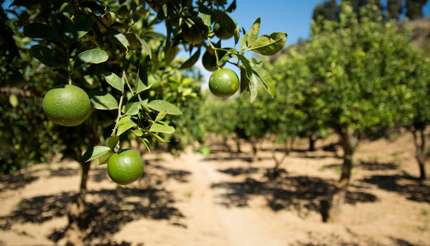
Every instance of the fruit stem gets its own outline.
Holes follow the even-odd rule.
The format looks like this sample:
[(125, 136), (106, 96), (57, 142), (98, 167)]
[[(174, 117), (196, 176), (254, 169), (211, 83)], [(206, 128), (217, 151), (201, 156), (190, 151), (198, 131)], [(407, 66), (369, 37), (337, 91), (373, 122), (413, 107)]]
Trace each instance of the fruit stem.
[(111, 136), (113, 136), (115, 134), (118, 127), (118, 123), (121, 117), (121, 110), (123, 102), (124, 96), (124, 94), (122, 94), (120, 98), (119, 104), (118, 106), (118, 110), (117, 117), (115, 121), (115, 125), (112, 131)]
[(125, 79), (126, 84), (128, 88), (132, 94), (133, 96), (135, 93), (132, 88), (128, 81), (128, 79)]
[(219, 66), (219, 60), (217, 52), (217, 48), (214, 46), (210, 40), (209, 38), (208, 40), (209, 46), (214, 50), (216, 61), (216, 65), (218, 69)]
[(69, 50), (68, 48), (66, 49), (68, 64), (67, 62), (67, 67), (68, 83), (70, 85), (72, 85), (71, 72), (73, 64), (70, 63), (69, 54)]

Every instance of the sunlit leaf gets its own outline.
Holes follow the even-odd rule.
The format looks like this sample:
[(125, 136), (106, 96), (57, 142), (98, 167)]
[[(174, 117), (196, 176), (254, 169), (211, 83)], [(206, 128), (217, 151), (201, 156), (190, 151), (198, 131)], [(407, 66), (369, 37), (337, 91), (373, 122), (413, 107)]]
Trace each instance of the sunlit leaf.
[(120, 33), (117, 34), (113, 36), (126, 48), (127, 50), (130, 44), (127, 38), (124, 34)]
[(135, 122), (133, 122), (131, 118), (128, 116), (121, 118), (119, 122), (118, 121), (118, 126), (116, 135), (119, 136), (128, 130), (136, 126), (137, 126)]
[(109, 74), (111, 75), (105, 76), (105, 78), (106, 82), (114, 88), (120, 91), (121, 92), (123, 92), (124, 88), (124, 82), (119, 76), (114, 73)]
[(108, 93), (107, 94), (98, 96), (94, 96), (91, 100), (95, 108), (99, 110), (113, 110), (118, 108), (118, 103), (114, 96)]
[(161, 124), (154, 122), (151, 127), (150, 130), (152, 132), (156, 132), (161, 133), (170, 134), (174, 133), (175, 129), (173, 127), (166, 125)]
[(93, 49), (87, 50), (83, 52), (82, 52), (78, 55), (79, 59), (83, 61), (83, 62), (96, 64), (105, 62), (107, 61), (109, 57), (106, 51), (103, 50), (99, 48), (95, 48)]
[(276, 33), (272, 33), (270, 36), (266, 35), (258, 37), (257, 40), (254, 41), (250, 47), (250, 51), (251, 50), (262, 55), (266, 55), (267, 56), (276, 54), (279, 51), (285, 46), (287, 40), (287, 36), (285, 33), (277, 32)]
[[(107, 146), (94, 146), (94, 147), (89, 149), (84, 153), (82, 158), (84, 162), (88, 162), (105, 156), (113, 153), (111, 150), (111, 148)], [(104, 157), (103, 159), (105, 159)]]
[(159, 112), (164, 112), (171, 115), (181, 115), (182, 113), (180, 109), (176, 106), (166, 101), (162, 100), (152, 100), (154, 101), (150, 101), (147, 106), (150, 108)]

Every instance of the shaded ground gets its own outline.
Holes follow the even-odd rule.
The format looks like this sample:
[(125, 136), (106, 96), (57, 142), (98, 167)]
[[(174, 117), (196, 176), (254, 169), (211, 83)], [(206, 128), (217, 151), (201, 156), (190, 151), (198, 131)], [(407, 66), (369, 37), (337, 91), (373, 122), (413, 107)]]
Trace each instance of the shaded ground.
[[(91, 172), (89, 185), (86, 242), (90, 245), (244, 245), (308, 245), (395, 245), (399, 246), (420, 245), (430, 245), (430, 182), (419, 183), (414, 177), (417, 168), (413, 158), (413, 148), (409, 138), (403, 137), (394, 142), (381, 141), (363, 144), (357, 153), (352, 185), (346, 194), (346, 202), (342, 207), (340, 220), (335, 223), (323, 223), (324, 211), (323, 202), (336, 191), (335, 182), (338, 178), (341, 162), (330, 142), (320, 143), (317, 152), (305, 152), (306, 143), (299, 143), (277, 172), (273, 172), (273, 162), (270, 151), (274, 149), (279, 156), (285, 151), (266, 144), (260, 147), (260, 161), (250, 162), (250, 151), (245, 144), (241, 154), (229, 153), (219, 147), (210, 157), (187, 153), (176, 159), (166, 154), (153, 154), (144, 156), (148, 163), (145, 176), (138, 182), (128, 187), (119, 187), (108, 180), (104, 166), (95, 167)], [(66, 216), (67, 206), (74, 201), (79, 178), (79, 170), (74, 162), (48, 165), (37, 165), (14, 175), (0, 177), (0, 245), (50, 245), (61, 244), (67, 220)]]

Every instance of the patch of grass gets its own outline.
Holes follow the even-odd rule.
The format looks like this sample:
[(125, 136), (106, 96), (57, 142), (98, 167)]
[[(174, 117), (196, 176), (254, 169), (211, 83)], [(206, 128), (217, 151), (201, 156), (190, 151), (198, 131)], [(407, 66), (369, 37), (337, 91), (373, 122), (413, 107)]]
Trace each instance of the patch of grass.
[(210, 155), (211, 151), (210, 147), (206, 145), (202, 146), (199, 150), (199, 153), (206, 157)]

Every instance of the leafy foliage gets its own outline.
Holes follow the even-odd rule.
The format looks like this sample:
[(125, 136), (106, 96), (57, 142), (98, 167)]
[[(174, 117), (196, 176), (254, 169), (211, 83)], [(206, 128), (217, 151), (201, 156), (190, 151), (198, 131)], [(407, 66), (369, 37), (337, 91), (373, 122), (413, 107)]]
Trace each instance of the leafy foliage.
[[(200, 95), (198, 78), (190, 69), (198, 60), (204, 48), (216, 57), (216, 67), (221, 67), (227, 62), (243, 67), (245, 73), (256, 76), (256, 82), (266, 84), (253, 62), (248, 59), (245, 53), (251, 51), (265, 55), (272, 55), (284, 47), (286, 40), (286, 34), (276, 33), (269, 35), (259, 35), (260, 20), (255, 24), (250, 35), (238, 27), (229, 14), (236, 9), (236, 0), (231, 2), (210, 0), (188, 1), (159, 1), (145, 0), (123, 1), (26, 1), (14, 0), (6, 8), (8, 15), (2, 15), (1, 27), (7, 29), (5, 40), (11, 41), (7, 44), (3, 63), (17, 63), (13, 76), (25, 83), (41, 84), (45, 81), (49, 81), (37, 95), (38, 99), (46, 89), (69, 83), (80, 87), (89, 94), (94, 111), (84, 124), (72, 130), (55, 126), (49, 132), (59, 137), (55, 140), (63, 147), (62, 158), (68, 157), (78, 160), (95, 160), (105, 156), (94, 150), (110, 148), (105, 154), (117, 152), (124, 141), (139, 140), (147, 147), (157, 142), (176, 141), (171, 135), (177, 126), (190, 126), (191, 117), (182, 116), (182, 112), (193, 112), (193, 106)], [(236, 44), (245, 44), (235, 48), (222, 48), (222, 39), (234, 38)], [(190, 53), (190, 57), (185, 61), (175, 58), (180, 48)], [(154, 31), (155, 25), (165, 25), (167, 33), (163, 34)], [(39, 75), (32, 77), (25, 73), (26, 69), (31, 72), (36, 69)], [(181, 134), (186, 135), (188, 131), (180, 128)]]

